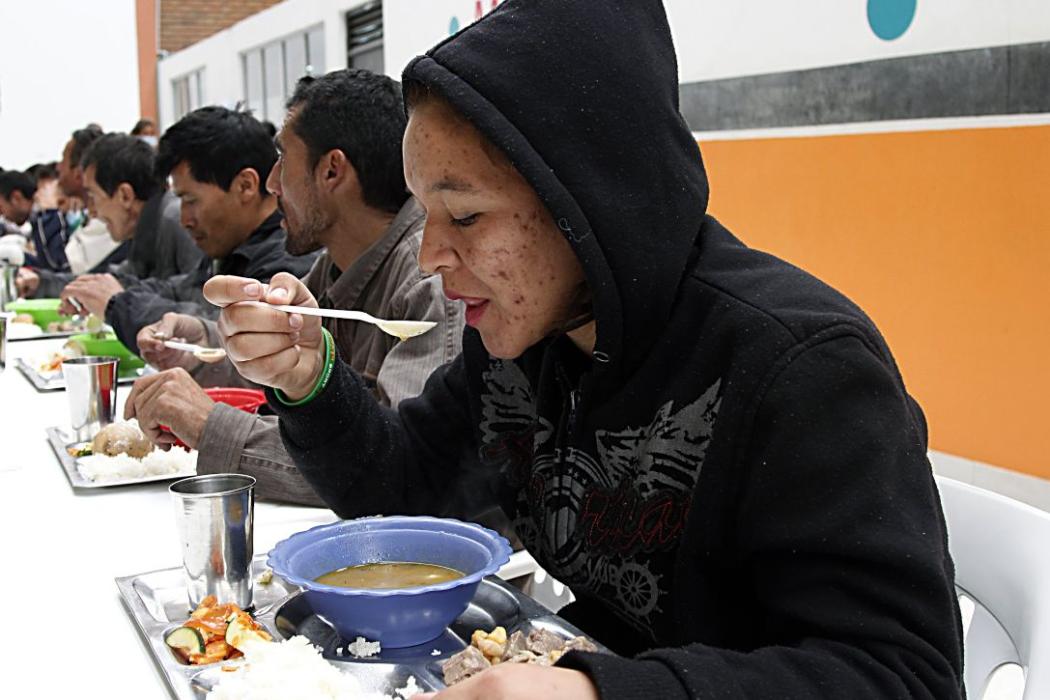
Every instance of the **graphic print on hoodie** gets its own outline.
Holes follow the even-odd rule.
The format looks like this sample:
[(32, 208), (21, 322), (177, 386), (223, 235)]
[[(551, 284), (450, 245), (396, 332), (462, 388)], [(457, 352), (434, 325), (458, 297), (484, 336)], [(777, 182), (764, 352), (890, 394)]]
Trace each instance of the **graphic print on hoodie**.
[(482, 400), (480, 460), (492, 468), (513, 472), (518, 492), (518, 517), (511, 522), (515, 531), (532, 554), (552, 563), (562, 581), (617, 603), (621, 616), (653, 637), (651, 614), (660, 611), (660, 597), (668, 592), (659, 572), (667, 567), (652, 560), (676, 545), (685, 523), (721, 401), (718, 380), (692, 403), (675, 409), (670, 400), (659, 408), (650, 424), (621, 430), (600, 430), (595, 433), (596, 457), (581, 449), (557, 447), (555, 431), (547, 420), (537, 416), (532, 389), (525, 374), (514, 363), (494, 359), (483, 376), (486, 388)]

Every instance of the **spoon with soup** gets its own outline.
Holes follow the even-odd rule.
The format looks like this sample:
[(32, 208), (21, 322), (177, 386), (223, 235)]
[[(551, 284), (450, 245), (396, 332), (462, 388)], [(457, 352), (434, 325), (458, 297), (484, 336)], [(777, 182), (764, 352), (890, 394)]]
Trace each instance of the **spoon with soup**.
[(225, 350), (221, 348), (211, 348), (189, 343), (184, 343), (172, 340), (164, 340), (163, 345), (168, 348), (192, 353), (194, 357), (202, 362), (209, 364), (215, 363), (225, 359), (227, 354)]

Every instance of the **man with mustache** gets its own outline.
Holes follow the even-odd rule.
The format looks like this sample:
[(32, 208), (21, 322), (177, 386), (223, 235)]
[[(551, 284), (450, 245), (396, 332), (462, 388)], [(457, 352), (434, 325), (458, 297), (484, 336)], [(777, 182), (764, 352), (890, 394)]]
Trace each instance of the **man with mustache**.
[[(289, 113), (275, 141), (281, 154), (266, 183), (284, 213), (288, 253), (298, 255), (326, 248), (304, 279), (322, 307), (361, 310), (381, 318), (436, 321), (437, 329), (403, 344), (369, 324), (325, 319), (325, 327), (339, 351), (366, 378), (375, 396), (386, 405), (397, 405), (402, 399), (419, 394), (430, 372), (459, 354), (463, 323), (462, 305), (443, 296), (440, 277), (421, 273), (417, 261), (425, 214), (406, 190), (400, 146), (406, 122), (399, 86), (389, 78), (361, 70), (341, 70), (317, 79), (302, 79), (289, 103)], [(230, 362), (205, 367), (190, 355), (164, 348), (161, 339), (175, 337), (199, 344), (219, 345), (215, 325), (188, 315), (167, 314), (161, 322), (142, 329), (137, 339), (144, 358), (165, 372), (139, 380), (127, 402), (127, 416), (134, 416), (157, 444), (170, 445), (177, 438), (199, 450), (198, 473), (240, 471), (257, 477), (257, 493), (264, 498), (323, 505), (299, 474), (283, 446), (275, 418), (251, 415), (212, 401), (197, 384), (216, 386), (238, 383), (239, 377)], [(241, 350), (230, 346), (227, 350), (236, 357)], [(172, 433), (159, 431), (159, 425), (169, 426)]]

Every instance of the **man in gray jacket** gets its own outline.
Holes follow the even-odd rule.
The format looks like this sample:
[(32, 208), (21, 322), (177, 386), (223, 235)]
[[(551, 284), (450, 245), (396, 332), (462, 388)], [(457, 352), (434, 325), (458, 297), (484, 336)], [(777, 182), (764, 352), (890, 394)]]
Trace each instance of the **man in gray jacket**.
[[(371, 385), (378, 399), (390, 406), (419, 393), (430, 372), (459, 354), (463, 322), (462, 307), (444, 296), (439, 276), (423, 275), (417, 262), (425, 214), (405, 188), (401, 152), (405, 116), (398, 85), (388, 78), (357, 70), (342, 70), (315, 80), (303, 79), (289, 103), (289, 113), (277, 140), (281, 155), (266, 184), (278, 198), (288, 234), (287, 247), (294, 254), (327, 248), (303, 279), (323, 307), (362, 310), (380, 318), (434, 320), (439, 326), (425, 335), (401, 343), (370, 325), (347, 321), (324, 321), (340, 353)], [(242, 472), (257, 477), (257, 493), (261, 498), (324, 505), (299, 474), (282, 443), (275, 417), (251, 415), (212, 401), (198, 385), (227, 386), (243, 382), (230, 363), (208, 366), (162, 345), (161, 339), (175, 337), (214, 346), (219, 340), (213, 323), (181, 314), (167, 314), (161, 322), (143, 329), (136, 340), (146, 360), (168, 370), (139, 380), (125, 404), (127, 417), (133, 416), (156, 443), (169, 446), (175, 438), (158, 427), (169, 426), (176, 437), (199, 451), (197, 473)]]
[(181, 224), (178, 199), (167, 190), (164, 178), (158, 177), (154, 170), (154, 151), (149, 145), (134, 137), (113, 133), (101, 137), (88, 148), (81, 162), (86, 192), (98, 219), (105, 223), (113, 240), (120, 242), (131, 240), (127, 258), (104, 274), (41, 273), (36, 297), (64, 296), (74, 298), (89, 311), (101, 317), (111, 297), (144, 279), (169, 277), (196, 269), (204, 255)]

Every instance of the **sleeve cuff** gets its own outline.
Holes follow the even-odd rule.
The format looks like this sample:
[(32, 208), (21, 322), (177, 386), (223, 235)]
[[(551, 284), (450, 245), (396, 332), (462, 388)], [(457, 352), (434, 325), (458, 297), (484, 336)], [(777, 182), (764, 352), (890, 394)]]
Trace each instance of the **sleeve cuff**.
[(197, 474), (236, 473), (240, 472), (240, 458), (249, 435), (257, 419), (255, 415), (222, 403), (216, 403), (207, 420), (198, 447)]
[(562, 668), (577, 670), (587, 674), (597, 689), (601, 700), (650, 700), (657, 697), (663, 700), (690, 700), (690, 695), (667, 666), (657, 661), (649, 660), (630, 659), (610, 654), (571, 651), (561, 658), (556, 665)]

